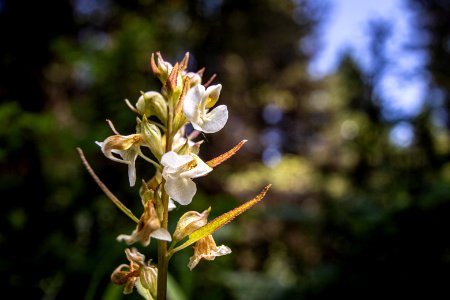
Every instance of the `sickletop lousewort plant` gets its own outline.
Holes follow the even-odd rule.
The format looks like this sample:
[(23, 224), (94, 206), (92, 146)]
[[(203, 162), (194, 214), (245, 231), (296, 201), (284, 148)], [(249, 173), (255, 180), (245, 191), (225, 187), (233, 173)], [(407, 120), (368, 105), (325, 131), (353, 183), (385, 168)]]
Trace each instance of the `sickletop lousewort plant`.
[[(185, 206), (191, 203), (196, 192), (195, 178), (206, 175), (237, 152), (247, 140), (243, 140), (224, 154), (205, 162), (198, 156), (202, 141), (194, 141), (201, 133), (206, 134), (218, 132), (224, 127), (228, 119), (228, 111), (226, 105), (217, 105), (222, 86), (219, 84), (211, 85), (215, 75), (205, 83), (202, 83), (203, 69), (195, 73), (186, 71), (189, 57), (187, 52), (182, 61), (173, 65), (163, 59), (158, 51), (151, 56), (150, 65), (154, 75), (158, 77), (162, 84), (161, 92), (151, 91), (142, 93), (134, 107), (127, 99), (127, 106), (137, 115), (136, 134), (122, 135), (116, 131), (111, 121), (107, 121), (114, 134), (108, 137), (102, 142), (96, 142), (105, 156), (113, 161), (127, 165), (130, 187), (136, 184), (136, 172), (135, 161), (139, 157), (150, 163), (155, 169), (154, 176), (148, 180), (142, 180), (139, 192), (140, 200), (143, 206), (143, 213), (139, 219), (102, 183), (87, 161), (81, 149), (77, 149), (83, 162), (91, 176), (108, 197), (132, 220), (138, 225), (130, 234), (120, 234), (116, 239), (129, 245), (139, 242), (144, 246), (148, 246), (153, 238), (158, 240), (157, 265), (153, 264), (153, 260), (145, 261), (145, 256), (135, 248), (126, 248), (125, 253), (129, 264), (122, 264), (113, 271), (111, 278), (115, 284), (124, 285), (124, 294), (132, 293), (134, 286), (145, 299), (166, 299), (168, 263), (171, 257), (180, 250), (192, 245), (194, 252), (187, 265), (191, 271), (202, 259), (213, 260), (217, 257), (231, 253), (231, 249), (225, 245), (217, 246), (211, 234), (257, 203), (264, 197), (270, 186), (266, 186), (258, 196), (209, 222), (208, 217), (211, 207), (202, 212), (188, 211), (181, 216), (172, 235), (169, 231), (168, 224), (169, 212), (177, 205)], [(148, 156), (143, 153), (143, 148), (148, 148), (152, 155)], [(189, 123), (192, 127), (192, 133), (188, 134), (186, 128)]]

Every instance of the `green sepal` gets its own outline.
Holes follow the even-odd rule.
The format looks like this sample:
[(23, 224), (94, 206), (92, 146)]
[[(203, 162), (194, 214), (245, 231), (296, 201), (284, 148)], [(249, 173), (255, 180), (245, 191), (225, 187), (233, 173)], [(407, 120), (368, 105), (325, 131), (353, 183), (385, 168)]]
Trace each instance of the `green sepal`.
[(184, 242), (184, 243), (168, 252), (169, 257), (175, 253), (185, 248), (203, 238), (213, 233), (242, 213), (249, 209), (262, 200), (265, 195), (269, 189), (271, 185), (269, 184), (263, 189), (261, 193), (251, 200), (225, 213), (211, 221), (204, 226), (191, 233), (188, 237), (188, 240)]

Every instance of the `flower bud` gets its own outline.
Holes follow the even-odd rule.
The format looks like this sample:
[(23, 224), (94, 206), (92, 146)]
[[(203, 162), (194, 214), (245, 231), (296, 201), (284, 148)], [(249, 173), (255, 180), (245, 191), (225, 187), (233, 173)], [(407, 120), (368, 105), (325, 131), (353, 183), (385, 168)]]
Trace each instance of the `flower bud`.
[(136, 108), (139, 114), (144, 115), (148, 117), (152, 116), (156, 116), (160, 121), (164, 123), (167, 117), (167, 104), (164, 98), (160, 93), (153, 91), (148, 91), (150, 92), (143, 93), (139, 98), (136, 104)]
[(139, 281), (141, 286), (149, 292), (152, 297), (156, 298), (157, 290), (157, 276), (158, 270), (155, 266), (151, 265), (149, 266), (143, 266), (140, 268), (140, 272)]
[(199, 213), (195, 211), (191, 211), (187, 212), (183, 215), (182, 215), (177, 224), (176, 230), (173, 234), (173, 238), (175, 241), (179, 241), (193, 232), (207, 224), (207, 218), (210, 212), (211, 208), (209, 208), (202, 213)]
[(189, 72), (184, 75), (190, 79), (190, 86), (192, 87), (194, 86), (202, 83), (202, 78), (200, 74), (192, 72)]
[(184, 81), (182, 75), (182, 71), (180, 70), (181, 66), (177, 63), (176, 63), (173, 68), (167, 79), (167, 80), (164, 85), (165, 90), (168, 92), (168, 96), (173, 107), (175, 107), (179, 100), (179, 98), (182, 93), (184, 85)]
[(152, 53), (150, 61), (150, 65), (153, 72), (160, 80), (163, 84), (165, 83), (168, 77), (171, 72), (173, 67), (169, 62), (165, 61), (164, 60), (161, 55), (160, 52), (156, 52), (157, 58), (155, 62), (155, 58), (153, 53)]
[(156, 125), (149, 122), (145, 114), (140, 125), (140, 132), (143, 138), (144, 142), (142, 145), (148, 147), (155, 157), (159, 160), (164, 152), (161, 140), (162, 138), (160, 130)]

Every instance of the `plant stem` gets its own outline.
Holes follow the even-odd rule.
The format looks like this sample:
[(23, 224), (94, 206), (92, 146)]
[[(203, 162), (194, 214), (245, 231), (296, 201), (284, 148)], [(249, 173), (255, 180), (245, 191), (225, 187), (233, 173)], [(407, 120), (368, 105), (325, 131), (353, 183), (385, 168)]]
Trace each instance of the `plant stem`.
[(101, 189), (112, 202), (123, 212), (135, 222), (138, 223), (139, 219), (113, 194), (99, 178), (94, 171), (85, 157), (83, 152), (82, 149), (77, 147), (77, 150), (83, 163), (85, 166), (88, 172)]
[[(166, 300), (167, 282), (168, 265), (167, 248), (167, 242), (162, 240), (158, 240), (158, 266), (157, 289), (157, 300)], [(164, 214), (163, 219), (161, 224), (162, 228), (167, 229), (168, 225), (168, 205), (169, 197), (167, 193), (163, 187), (162, 192), (162, 199), (164, 210)], [(163, 186), (165, 182), (163, 178)]]
[[(158, 240), (158, 266), (157, 289), (157, 300), (166, 300), (167, 288), (168, 262), (167, 249), (167, 242), (162, 240)], [(168, 112), (166, 132), (166, 144), (165, 151), (166, 153), (172, 150), (173, 132), (173, 107), (169, 103), (168, 108)], [(169, 196), (165, 190), (164, 186), (165, 180), (163, 177), (162, 184), (162, 194), (163, 214), (163, 218), (161, 221), (161, 227), (167, 230), (168, 226), (168, 210)]]

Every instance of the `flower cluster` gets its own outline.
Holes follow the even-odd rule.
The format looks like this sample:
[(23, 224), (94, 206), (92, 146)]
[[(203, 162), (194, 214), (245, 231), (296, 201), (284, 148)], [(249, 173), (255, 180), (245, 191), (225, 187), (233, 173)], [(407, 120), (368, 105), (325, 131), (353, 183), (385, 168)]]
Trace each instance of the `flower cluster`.
[[(192, 202), (197, 190), (195, 179), (206, 175), (238, 151), (247, 140), (242, 141), (226, 153), (206, 162), (200, 158), (199, 153), (202, 140), (195, 140), (203, 133), (208, 134), (220, 131), (225, 125), (228, 119), (228, 108), (224, 105), (217, 105), (222, 87), (220, 84), (211, 85), (212, 79), (203, 84), (203, 69), (197, 72), (187, 72), (189, 56), (188, 52), (183, 60), (173, 65), (163, 59), (159, 52), (151, 56), (150, 65), (153, 72), (163, 85), (160, 92), (154, 91), (142, 92), (134, 106), (127, 100), (128, 105), (137, 115), (136, 132), (124, 136), (117, 132), (111, 122), (109, 123), (114, 134), (108, 137), (102, 142), (96, 142), (106, 157), (116, 162), (127, 165), (130, 187), (137, 183), (136, 159), (141, 158), (150, 163), (155, 169), (154, 176), (148, 180), (141, 180), (140, 197), (143, 207), (143, 212), (140, 218), (135, 217), (100, 181), (84, 159), (85, 164), (102, 189), (107, 193), (116, 205), (138, 224), (131, 234), (121, 234), (116, 239), (129, 245), (139, 242), (144, 246), (148, 246), (153, 238), (158, 239), (158, 266), (143, 262), (145, 257), (134, 248), (125, 250), (130, 265), (121, 265), (113, 272), (112, 279), (114, 283), (125, 285), (124, 293), (130, 293), (135, 285), (140, 294), (149, 299), (155, 298), (162, 299), (164, 280), (160, 280), (159, 276), (167, 276), (161, 269), (167, 270), (167, 262), (173, 254), (193, 244), (194, 252), (187, 266), (192, 270), (202, 259), (213, 260), (217, 257), (231, 253), (231, 249), (223, 245), (217, 246), (211, 234), (262, 199), (268, 187), (254, 199), (215, 219), (208, 223), (210, 208), (201, 213), (194, 211), (188, 211), (179, 219), (175, 230), (171, 236), (168, 227), (169, 211), (178, 205), (186, 206)], [(171, 242), (169, 250), (164, 246), (166, 242)], [(184, 240), (183, 244), (175, 246)]]

